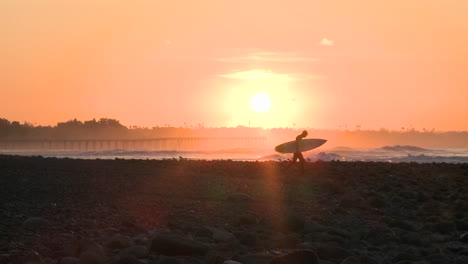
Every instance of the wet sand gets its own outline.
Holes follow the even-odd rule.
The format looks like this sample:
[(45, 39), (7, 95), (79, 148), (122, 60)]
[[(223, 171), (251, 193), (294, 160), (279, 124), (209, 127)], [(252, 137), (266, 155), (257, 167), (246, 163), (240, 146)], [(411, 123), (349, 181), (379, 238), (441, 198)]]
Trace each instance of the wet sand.
[(437, 164), (353, 162), (307, 162), (305, 175), (300, 175), (298, 166), (285, 170), (285, 163), (276, 162), (204, 161), (177, 160), (82, 160), (8, 156), (0, 156), (0, 263), (241, 263), (468, 263), (468, 164)]

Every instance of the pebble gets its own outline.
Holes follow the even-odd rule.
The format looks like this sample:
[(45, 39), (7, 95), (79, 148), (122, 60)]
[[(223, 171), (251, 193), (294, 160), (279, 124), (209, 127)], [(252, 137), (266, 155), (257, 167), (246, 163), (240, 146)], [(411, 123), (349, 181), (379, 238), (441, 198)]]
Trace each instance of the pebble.
[(23, 222), (23, 226), (26, 230), (33, 231), (37, 231), (45, 228), (49, 226), (50, 225), (49, 221), (39, 217), (31, 217), (33, 218), (29, 218)]
[(173, 255), (205, 255), (210, 248), (206, 245), (202, 243), (181, 236), (176, 234), (166, 234), (162, 233), (154, 236), (151, 242), (150, 249), (151, 252), (172, 256)]
[(252, 200), (252, 197), (250, 195), (243, 193), (232, 193), (228, 195), (227, 200), (233, 202), (248, 202)]
[(276, 257), (271, 260), (270, 264), (319, 264), (318, 258), (314, 251), (306, 249), (298, 249), (300, 250), (295, 250)]
[(460, 235), (460, 241), (467, 243), (468, 243), (468, 232), (466, 232)]
[(317, 255), (322, 259), (329, 260), (333, 260), (337, 259), (342, 260), (351, 255), (351, 253), (347, 250), (343, 248), (337, 246), (331, 245), (322, 245), (318, 247), (317, 246), (316, 252), (317, 250)]

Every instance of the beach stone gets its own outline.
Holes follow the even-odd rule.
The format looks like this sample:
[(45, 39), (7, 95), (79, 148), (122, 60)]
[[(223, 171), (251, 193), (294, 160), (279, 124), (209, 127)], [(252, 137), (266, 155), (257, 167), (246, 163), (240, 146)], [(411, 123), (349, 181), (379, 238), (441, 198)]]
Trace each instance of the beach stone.
[(254, 254), (249, 254), (241, 255), (235, 258), (234, 259), (244, 264), (269, 264), (270, 262), (273, 258), (272, 256), (266, 253), (252, 253)]
[(179, 235), (168, 233), (162, 233), (153, 237), (151, 241), (150, 250), (152, 252), (170, 256), (179, 255), (205, 255), (210, 248), (206, 245), (202, 243), (195, 241)]
[(462, 230), (468, 230), (468, 219), (464, 219), (456, 221), (456, 226), (457, 230), (461, 231)]
[(426, 257), (426, 259), (430, 260), (430, 263), (433, 264), (443, 264), (450, 263), (450, 260), (445, 256), (440, 253), (435, 253), (437, 254), (433, 254)]
[(409, 221), (403, 220), (397, 220), (392, 223), (391, 224), (392, 227), (395, 227), (400, 228), (407, 231), (416, 231), (418, 229), (415, 224)]
[(456, 241), (450, 241), (445, 244), (446, 248), (451, 251), (454, 252), (460, 253), (461, 252), (468, 251), (468, 245), (465, 245), (467, 244), (462, 242)]
[(257, 217), (251, 214), (244, 214), (246, 215), (241, 215), (238, 220), (238, 224), (242, 226), (246, 226), (244, 225), (250, 226), (258, 223)]
[(431, 229), (436, 232), (445, 234), (450, 233), (455, 231), (455, 227), (453, 223), (447, 222), (438, 222), (440, 223), (436, 223), (431, 226)]
[(121, 249), (126, 248), (132, 245), (132, 240), (130, 237), (118, 234), (116, 234), (107, 241), (105, 245), (106, 245), (107, 248), (112, 249)]
[(468, 243), (468, 232), (466, 232), (460, 235), (460, 241), (465, 242), (463, 243)]
[(232, 193), (228, 195), (227, 200), (233, 202), (248, 202), (252, 200), (251, 196), (247, 194), (243, 193), (236, 192), (238, 193)]
[(419, 234), (415, 232), (403, 232), (399, 237), (401, 242), (405, 243), (406, 244), (418, 246), (422, 246), (429, 243), (427, 241), (423, 240)]
[(31, 231), (37, 231), (45, 228), (49, 226), (50, 225), (49, 221), (39, 217), (31, 217), (33, 218), (29, 218), (23, 222), (23, 225), (24, 229)]
[(271, 260), (270, 264), (319, 264), (318, 258), (314, 251), (307, 249), (298, 249), (300, 250), (295, 250), (276, 257)]
[(276, 233), (272, 236), (271, 241), (271, 243), (273, 247), (280, 248), (295, 248), (301, 241), (300, 242), (300, 237), (298, 234), (294, 233), (286, 233), (288, 234), (280, 233)]
[(455, 264), (464, 264), (468, 263), (468, 256), (464, 255), (461, 255), (460, 257), (459, 255), (455, 261)]
[(63, 251), (63, 256), (75, 257), (79, 257), (81, 253), (82, 253), (88, 250), (95, 251), (102, 255), (104, 255), (104, 250), (103, 252), (102, 246), (93, 241), (85, 239), (78, 239), (80, 240), (69, 241), (69, 242), (64, 244)]
[(305, 224), (305, 220), (303, 216), (293, 213), (289, 213), (286, 218), (287, 227), (289, 231), (298, 232), (304, 230)]
[(135, 245), (133, 246), (132, 246), (123, 250), (124, 254), (136, 256), (134, 257), (138, 258), (143, 258), (147, 256), (148, 254), (148, 248), (142, 245)]
[(395, 241), (395, 237), (393, 233), (387, 231), (381, 230), (375, 230), (368, 232), (365, 238), (370, 243), (375, 246), (381, 246), (389, 243)]
[(186, 262), (183, 260), (175, 257), (165, 256), (161, 256), (161, 258), (155, 263), (160, 264), (183, 264)]
[(373, 196), (373, 197), (369, 199), (369, 203), (372, 207), (377, 208), (382, 208), (386, 206), (386, 202), (385, 199), (379, 196)]
[(392, 258), (392, 262), (395, 263), (402, 261), (415, 261), (419, 260), (419, 257), (412, 254), (408, 252), (399, 252), (401, 253), (397, 253), (397, 255)]
[(378, 261), (370, 257), (366, 256), (350, 256), (343, 260), (340, 264), (378, 264)]
[(212, 238), (217, 242), (231, 242), (236, 240), (236, 237), (231, 233), (225, 230), (217, 228), (211, 227), (206, 228), (209, 229), (212, 233)]
[(79, 258), (79, 263), (82, 264), (101, 264), (105, 263), (105, 255), (95, 250), (87, 250), (81, 254)]
[(346, 208), (360, 208), (363, 201), (361, 197), (357, 194), (353, 192), (348, 192), (343, 195), (340, 201), (340, 205)]
[(118, 256), (116, 260), (111, 263), (115, 264), (139, 264), (143, 263), (139, 261), (135, 256), (131, 255), (123, 254), (125, 255), (122, 255)]
[(317, 255), (322, 259), (329, 260), (333, 260), (337, 259), (342, 260), (351, 255), (352, 254), (345, 249), (337, 246), (331, 245), (321, 245), (315, 250), (317, 251)]
[(142, 234), (138, 235), (133, 238), (134, 243), (140, 245), (145, 245), (147, 244), (149, 240), (147, 236), (148, 235)]
[(304, 232), (308, 233), (315, 232), (322, 232), (326, 230), (327, 228), (320, 224), (314, 221), (310, 220), (308, 221), (306, 221), (304, 227)]
[(60, 259), (59, 264), (77, 264), (79, 263), (79, 259), (74, 257), (65, 257)]
[(252, 246), (256, 245), (257, 241), (257, 236), (255, 232), (236, 232), (235, 235), (238, 240), (243, 244), (248, 246)]
[(42, 264), (43, 262), (43, 260), (41, 256), (38, 252), (34, 251), (29, 251), (31, 252), (27, 252), (21, 257), (19, 262), (21, 263), (30, 264)]

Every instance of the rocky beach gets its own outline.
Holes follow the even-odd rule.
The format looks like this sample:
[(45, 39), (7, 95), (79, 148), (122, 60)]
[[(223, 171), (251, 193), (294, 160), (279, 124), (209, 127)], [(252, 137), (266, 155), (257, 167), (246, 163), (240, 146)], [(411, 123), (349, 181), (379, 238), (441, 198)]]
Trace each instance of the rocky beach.
[(208, 161), (179, 159), (159, 160), (91, 160), (26, 157), (2, 155), (0, 159), (0, 263), (119, 264), (174, 264), (197, 263), (217, 264), (318, 263), (367, 264), (408, 263), (427, 264), (468, 263), (468, 164), (426, 163), (342, 162), (310, 162), (306, 164), (305, 175), (301, 175), (297, 166), (285, 171), (285, 162), (270, 161), (254, 162), (223, 160)]

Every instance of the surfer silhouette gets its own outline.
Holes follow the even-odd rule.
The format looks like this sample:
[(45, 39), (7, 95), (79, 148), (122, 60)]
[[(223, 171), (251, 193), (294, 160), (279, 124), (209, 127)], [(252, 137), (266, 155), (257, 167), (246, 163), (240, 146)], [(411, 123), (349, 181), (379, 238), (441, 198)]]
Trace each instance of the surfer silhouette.
[(296, 150), (293, 155), (293, 158), (286, 168), (288, 168), (295, 164), (298, 159), (299, 159), (301, 168), (301, 172), (303, 175), (304, 171), (304, 168), (305, 160), (303, 156), (301, 151), (299, 150), (299, 146), (302, 139), (306, 137), (308, 134), (308, 133), (305, 129), (301, 134), (297, 136), (295, 141), (296, 143)]

